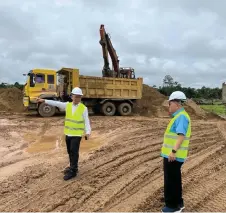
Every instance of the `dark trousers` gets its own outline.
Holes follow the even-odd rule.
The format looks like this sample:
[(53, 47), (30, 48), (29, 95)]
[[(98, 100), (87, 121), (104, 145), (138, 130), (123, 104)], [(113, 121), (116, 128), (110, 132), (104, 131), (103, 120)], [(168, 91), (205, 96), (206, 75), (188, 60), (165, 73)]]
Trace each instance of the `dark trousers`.
[(81, 137), (77, 136), (66, 136), (66, 143), (68, 155), (69, 155), (70, 167), (73, 172), (77, 172), (78, 170), (79, 151), (81, 139)]
[(171, 208), (175, 208), (179, 207), (180, 204), (183, 204), (182, 191), (181, 169), (183, 162), (173, 161), (174, 162), (169, 162), (167, 158), (163, 158), (164, 170), (164, 191), (165, 203), (167, 207)]

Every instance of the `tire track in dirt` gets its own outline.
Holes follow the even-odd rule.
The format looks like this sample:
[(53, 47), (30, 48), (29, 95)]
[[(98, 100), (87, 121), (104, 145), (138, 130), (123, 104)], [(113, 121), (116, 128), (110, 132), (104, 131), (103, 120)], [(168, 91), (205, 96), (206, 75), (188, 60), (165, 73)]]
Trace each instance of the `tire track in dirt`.
[(110, 211), (110, 209), (125, 201), (128, 202), (128, 200), (127, 199), (136, 193), (142, 188), (152, 181), (160, 177), (161, 176), (161, 172), (159, 166), (159, 164), (157, 164), (155, 168), (152, 171), (149, 167), (147, 172), (147, 167), (141, 175), (137, 176), (136, 177), (132, 182), (130, 182), (122, 188), (122, 190), (117, 193), (106, 202), (103, 208), (100, 208), (96, 211)]
[[(200, 169), (199, 170), (200, 172)], [(161, 191), (161, 190), (160, 189), (160, 191)]]
[[(193, 193), (193, 192), (190, 187), (190, 185), (195, 181), (193, 180), (198, 180), (197, 186), (195, 187), (199, 188), (199, 183), (202, 188), (201, 184), (203, 180), (204, 179), (208, 178), (215, 170), (219, 166), (218, 164), (218, 160), (216, 157), (219, 153), (219, 152), (223, 153), (225, 141), (223, 137), (221, 137), (220, 133), (214, 130), (216, 138), (215, 143), (208, 147), (202, 151), (200, 153), (191, 155), (189, 160), (190, 161), (185, 164), (182, 174), (183, 174), (184, 190), (183, 188), (185, 194), (187, 191), (192, 194), (189, 198), (191, 203), (194, 202)], [(142, 204), (135, 209), (135, 211), (158, 211), (163, 207), (164, 203), (160, 204), (162, 203), (160, 201), (163, 195), (161, 192), (161, 187), (160, 189), (146, 199), (143, 204)], [(196, 131), (196, 135), (202, 135), (200, 134), (203, 130), (200, 131), (197, 127), (192, 131)], [(185, 197), (185, 206), (189, 206), (190, 205), (186, 203), (187, 202), (186, 195)], [(208, 134), (210, 137), (211, 135), (210, 140), (212, 140), (212, 134)], [(201, 193), (198, 197), (202, 197)], [(193, 211), (197, 211), (200, 209), (196, 209)], [(216, 124), (215, 126), (214, 125), (215, 129), (217, 128)], [(188, 209), (188, 211), (191, 210), (192, 209)], [(191, 140), (191, 144), (193, 144)], [(187, 212), (187, 207), (186, 210)]]
[(224, 183), (216, 190), (215, 190), (202, 200), (197, 205), (192, 208), (195, 209), (199, 208), (199, 211), (206, 212), (224, 212), (226, 208), (226, 201), (225, 203), (226, 197), (226, 184)]
[[(117, 160), (125, 158), (127, 155), (132, 154), (136, 152), (144, 150), (157, 145), (161, 146), (162, 142), (159, 139), (155, 132), (150, 134), (150, 130), (146, 132), (148, 132), (147, 138), (146, 135), (140, 135), (141, 138), (137, 142), (136, 139), (140, 137), (138, 136), (137, 138), (136, 134), (140, 134), (141, 129), (137, 127), (137, 131), (133, 130), (133, 133), (129, 132), (122, 134), (123, 135), (117, 134), (119, 136), (107, 146), (96, 151), (93, 156), (89, 157), (91, 158), (83, 162), (86, 164), (86, 171), (82, 174), (85, 174), (92, 171), (103, 168), (101, 167), (106, 167), (111, 163), (117, 163)], [(114, 155), (110, 155), (106, 154), (109, 153), (113, 152), (118, 149), (122, 151), (118, 153), (120, 154), (115, 153)], [(92, 161), (99, 160), (99, 158), (102, 158), (102, 162), (94, 165)], [(153, 128), (152, 131), (158, 131), (162, 129), (162, 128), (157, 127), (159, 128)], [(145, 141), (151, 139), (151, 141), (155, 141), (157, 142), (145, 143)], [(122, 128), (120, 128), (120, 131), (116, 130), (115, 133), (122, 131)], [(139, 142), (140, 146), (138, 148), (137, 145)], [(120, 140), (120, 144), (115, 144), (119, 142)], [(109, 137), (111, 137), (110, 134)], [(129, 147), (128, 145), (129, 142)]]
[[(159, 148), (157, 150), (157, 157), (159, 157), (159, 153), (160, 145), (162, 143), (157, 142), (159, 143), (155, 143), (159, 145)], [(117, 167), (121, 164), (118, 164), (116, 168), (118, 168), (117, 172), (119, 173), (119, 168)], [(152, 159), (146, 159), (146, 161), (150, 161)], [(81, 209), (83, 211), (87, 209)], [(131, 163), (133, 162), (129, 161), (131, 165)], [(67, 211), (72, 211), (70, 209)], [(104, 193), (105, 197), (108, 197), (105, 195)], [(96, 196), (94, 199), (96, 200)], [(100, 199), (100, 200), (104, 200), (102, 199), (104, 198)], [(90, 205), (88, 205), (89, 207), (90, 209)], [(101, 178), (103, 178), (102, 175)], [(84, 200), (81, 201), (84, 202)], [(129, 160), (128, 158), (127, 161)], [(97, 176), (98, 178), (98, 173)], [(144, 155), (143, 157), (145, 157)], [(127, 175), (128, 177), (128, 174)], [(100, 179), (100, 176), (99, 177)], [(93, 197), (93, 194), (92, 195)], [(73, 202), (74, 204), (74, 201)], [(86, 203), (87, 205), (87, 202)]]
[[(133, 159), (133, 158), (141, 156), (149, 153), (149, 149), (147, 152), (147, 149), (152, 147), (154, 146), (158, 147), (156, 149), (157, 152), (159, 149), (160, 144), (161, 143), (157, 142), (150, 145), (149, 144), (145, 146), (138, 148), (133, 147), (135, 146), (131, 146), (132, 149), (127, 150), (121, 154), (113, 157), (112, 159), (102, 164), (97, 165), (96, 168), (94, 165), (94, 168), (84, 172), (83, 175), (84, 175), (87, 173), (89, 173), (98, 169), (98, 170), (103, 168), (105, 167), (109, 167), (114, 168), (120, 166), (120, 164), (124, 162), (124, 161), (128, 161)], [(117, 161), (118, 159), (119, 161), (119, 162)], [(138, 154), (136, 153), (139, 152)], [(133, 155), (134, 153), (134, 157)], [(145, 152), (142, 152), (143, 151)]]
[[(195, 182), (193, 181), (197, 181), (197, 186), (199, 186), (200, 181), (201, 181), (206, 178), (215, 171), (216, 166), (215, 162), (211, 163), (211, 166), (208, 161), (204, 161), (206, 160), (206, 154), (205, 157), (201, 156), (200, 157), (200, 162), (198, 157), (196, 160), (196, 163), (192, 164), (188, 169), (186, 164), (185, 168), (183, 172), (182, 171), (183, 181), (183, 191), (185, 194), (188, 190), (191, 194), (192, 201), (191, 202), (193, 201), (193, 196), (192, 198), (193, 191), (192, 191), (190, 186)], [(163, 190), (163, 181), (162, 183), (162, 187), (159, 189), (145, 200), (144, 203), (139, 206), (133, 211), (149, 211), (147, 212), (154, 211), (159, 211), (163, 206), (165, 204), (160, 202), (163, 197), (163, 193), (161, 193)], [(188, 206), (186, 198), (185, 199), (185, 205)], [(214, 153), (218, 153), (216, 152), (220, 149), (216, 149)], [(211, 158), (211, 155), (207, 156)], [(206, 167), (207, 168), (209, 169), (207, 171)], [(200, 168), (200, 164), (202, 165)]]
[[(148, 146), (151, 146), (149, 145), (145, 147), (140, 150), (135, 151), (137, 150), (135, 150), (132, 152), (130, 153), (137, 152), (138, 152), (139, 155), (139, 152), (138, 151), (141, 151), (143, 149), (144, 150), (148, 148)], [(120, 165), (121, 164), (120, 161), (124, 160), (122, 157), (118, 156), (119, 160), (120, 160), (117, 166), (116, 164), (115, 167)], [(117, 163), (117, 159), (116, 161), (117, 157), (116, 160), (115, 158), (113, 162), (116, 163)], [(160, 143), (158, 142), (155, 144), (160, 146)], [(93, 178), (99, 178), (98, 175), (95, 177)], [(127, 160), (127, 161), (131, 160), (131, 158), (125, 160)], [(139, 156), (141, 156), (145, 153), (143, 153)], [(147, 150), (146, 153), (148, 154)], [(112, 168), (114, 168), (113, 165)], [(100, 168), (97, 169), (100, 170)], [(158, 153), (158, 148), (157, 151)], [(157, 155), (158, 157), (158, 154)]]
[[(202, 193), (201, 199), (200, 199), (195, 203), (193, 203), (189, 206), (191, 211), (196, 211), (197, 208), (200, 211), (212, 212), (211, 211), (217, 212), (221, 212), (225, 211), (226, 207), (226, 202), (225, 204), (226, 196), (225, 198), (226, 188), (226, 178), (225, 180), (226, 172), (226, 144), (224, 140), (224, 143), (220, 146), (223, 148), (219, 150), (215, 159), (209, 159), (213, 166), (213, 169), (210, 171), (211, 173), (210, 177), (208, 177), (208, 181), (202, 182), (200, 183), (204, 186), (203, 187), (199, 187), (200, 189), (198, 193)], [(225, 134), (226, 126), (226, 122), (218, 122), (217, 125), (218, 129), (220, 132), (221, 136), (225, 139), (226, 139), (226, 132)], [(206, 189), (204, 193), (203, 189)], [(194, 182), (194, 186), (198, 187), (196, 186)]]
[[(3, 211), (130, 211), (159, 211), (163, 204), (160, 201), (163, 195), (163, 182), (162, 159), (160, 156), (160, 152), (164, 130), (167, 124), (168, 120), (164, 119), (146, 119), (142, 121), (141, 119), (127, 118), (127, 120), (123, 118), (99, 118), (94, 120), (95, 127), (106, 135), (110, 142), (98, 151), (93, 152), (89, 159), (82, 162), (80, 168), (80, 174), (76, 179), (66, 182), (62, 181), (62, 174), (59, 172), (62, 165), (55, 164), (49, 165), (45, 164), (45, 171), (43, 175), (33, 180), (28, 177), (29, 172), (24, 171), (24, 176), (28, 178), (23, 183), (23, 187), (14, 187), (13, 193), (5, 193), (4, 198), (0, 197), (0, 210)], [(197, 121), (193, 123), (193, 136), (191, 142), (191, 150), (189, 158), (183, 169), (184, 191), (186, 210), (193, 210), (198, 211), (204, 208), (200, 204), (203, 200), (202, 196), (205, 191), (204, 186), (210, 186), (208, 193), (204, 197), (205, 201), (211, 205), (210, 197), (224, 185), (223, 177), (226, 173), (223, 159), (225, 158), (225, 148), (224, 150), (225, 139), (220, 132), (224, 129), (223, 122), (220, 126), (215, 122), (208, 123), (203, 121)], [(193, 197), (193, 189), (197, 188), (197, 197)], [(12, 178), (12, 180), (21, 179), (20, 175)], [(35, 167), (37, 171), (42, 169), (42, 165)], [(1, 188), (6, 182), (0, 183)], [(216, 202), (220, 202), (215, 195)], [(34, 167), (29, 168), (33, 171)], [(110, 124), (114, 125), (110, 128)]]
[[(112, 191), (108, 188), (112, 186), (112, 190), (117, 192), (114, 193), (117, 194), (119, 193), (121, 189), (118, 189), (114, 190), (116, 183), (112, 182), (111, 182), (109, 187), (109, 184), (105, 185), (106, 188), (103, 190), (108, 192), (108, 194), (101, 191), (100, 191), (97, 193), (101, 195), (99, 196), (95, 195), (92, 202), (92, 197), (90, 202), (92, 203), (95, 202), (99, 202), (100, 204), (101, 200), (103, 204), (101, 205), (105, 205), (104, 204), (103, 200), (107, 198), (108, 200), (105, 202), (109, 202), (109, 196), (111, 197), (115, 197), (112, 195)], [(158, 158), (159, 156), (159, 152), (160, 144), (159, 142), (155, 143), (152, 143), (152, 147), (156, 145), (159, 145), (159, 146), (156, 151), (157, 151), (157, 153), (156, 157), (152, 158), (154, 157), (149, 158), (146, 154), (149, 154), (149, 151), (145, 153), (141, 153), (135, 157), (142, 156), (144, 159), (144, 163), (148, 162), (152, 160), (155, 161), (154, 158)], [(122, 176), (121, 176), (119, 180), (119, 177), (114, 178), (118, 180), (118, 182), (123, 182), (123, 179), (128, 179), (128, 173), (126, 173), (126, 178), (125, 175), (125, 170), (123, 169), (122, 171), (124, 172)], [(121, 164), (119, 164), (116, 166), (111, 167), (111, 169), (113, 168), (117, 168), (117, 172), (120, 173), (120, 168)], [(133, 163), (131, 160), (133, 159), (127, 159), (126, 162), (129, 162), (134, 167)], [(83, 208), (79, 208), (80, 211), (85, 211), (87, 210)], [(139, 169), (141, 164), (139, 166), (137, 165), (134, 166)], [(122, 189), (126, 188), (124, 187), (126, 186), (122, 186)], [(136, 151), (140, 150), (137, 147)], [(90, 208), (89, 202), (88, 204), (89, 208)], [(99, 211), (99, 207), (98, 209), (95, 211)], [(135, 168), (132, 168), (132, 172), (134, 169)], [(137, 177), (138, 176), (135, 176), (135, 180)], [(134, 180), (134, 178), (131, 179), (133, 180), (132, 183)], [(101, 198), (99, 197), (102, 195), (103, 195)], [(140, 174), (139, 172), (138, 177)], [(147, 145), (146, 149), (148, 147)], [(128, 168), (127, 165), (126, 168)], [(97, 196), (98, 198), (98, 199), (96, 198)], [(84, 202), (84, 200), (81, 201)], [(131, 175), (133, 176), (132, 173)], [(131, 183), (130, 181), (129, 184)], [(87, 206), (87, 201), (86, 204)], [(137, 160), (136, 158), (135, 160)], [(101, 178), (103, 178), (102, 176)], [(159, 131), (159, 128), (158, 129)]]
[[(91, 180), (85, 180), (84, 183), (92, 188), (96, 189), (89, 194), (88, 192), (83, 198), (82, 198), (76, 201), (80, 204), (87, 201), (90, 197), (93, 197), (96, 193), (100, 193), (102, 192), (98, 192), (103, 188), (105, 189), (109, 184), (113, 185), (117, 184), (114, 182), (123, 176), (124, 176), (126, 171), (131, 167), (135, 167), (134, 166), (133, 162), (139, 162), (139, 164), (144, 163), (153, 159), (154, 158), (158, 158), (159, 156), (158, 148), (156, 154), (156, 155), (149, 158), (147, 156), (149, 152), (147, 152), (144, 156), (144, 151), (143, 154), (136, 155), (129, 158), (125, 158), (124, 160), (120, 159), (120, 160), (117, 164), (110, 167), (112, 172), (110, 174), (106, 173), (106, 169), (100, 171), (96, 174), (95, 175), (89, 174), (88, 175)], [(66, 194), (66, 201), (67, 201), (74, 197), (74, 196), (73, 192), (72, 195), (68, 197)], [(69, 191), (71, 186), (67, 186), (63, 188), (67, 191)], [(62, 201), (58, 199), (62, 206), (62, 202), (65, 205), (64, 201)], [(49, 200), (47, 205), (51, 206), (51, 202)], [(99, 180), (101, 177), (101, 182), (97, 181), (94, 180)], [(50, 194), (52, 190), (56, 189), (50, 189), (49, 191)], [(73, 201), (72, 203), (74, 204), (77, 202)], [(126, 175), (125, 179), (127, 179), (127, 172)], [(47, 208), (53, 211), (54, 209)], [(21, 209), (22, 212), (26, 209)], [(56, 194), (56, 197), (58, 197), (58, 194)], [(114, 171), (114, 168), (118, 168), (116, 169)], [(64, 190), (62, 189), (62, 188), (58, 190)], [(56, 201), (53, 198), (54, 202)], [(140, 158), (139, 160), (136, 158)], [(123, 168), (119, 168), (123, 166)], [(82, 179), (83, 175), (81, 175)], [(132, 169), (136, 169), (136, 166), (135, 168)], [(59, 205), (54, 204), (57, 206)], [(139, 165), (134, 165), (137, 166)], [(42, 203), (43, 205), (43, 200)], [(71, 210), (66, 210), (69, 211)]]
[[(196, 211), (196, 209), (200, 207), (200, 203), (201, 205), (205, 199), (205, 198), (209, 197), (209, 199), (212, 199), (213, 195), (216, 195), (215, 192), (220, 189), (226, 184), (226, 178), (225, 180), (226, 172), (226, 168), (225, 168), (220, 171), (216, 172), (215, 172), (210, 175), (204, 179), (202, 178), (201, 180), (194, 184), (189, 186), (189, 191), (185, 191), (184, 196), (186, 200), (186, 206), (189, 206), (185, 209), (188, 211)], [(206, 204), (205, 207), (205, 211), (216, 211), (216, 209), (213, 209), (212, 206), (208, 206), (205, 201), (204, 203)], [(223, 202), (222, 205), (224, 205)]]
[[(83, 205), (76, 210), (80, 211), (88, 211), (93, 208), (93, 211), (98, 211), (98, 209), (105, 205), (106, 202), (110, 202), (108, 201), (113, 198), (117, 194), (126, 187), (126, 185), (130, 184), (139, 177), (141, 177), (144, 172), (146, 171), (147, 167), (147, 162), (149, 161), (153, 161), (154, 166), (159, 160), (158, 159), (159, 156), (157, 152), (157, 155), (148, 158), (145, 154), (142, 159), (143, 160), (139, 159), (139, 165), (134, 165), (131, 161), (132, 168), (127, 168), (129, 167), (124, 165), (121, 169), (121, 166), (117, 168), (116, 174), (112, 174), (110, 175), (115, 177), (113, 178), (111, 177), (105, 184), (99, 187), (97, 192), (86, 198), (79, 203)], [(152, 173), (156, 170), (151, 168), (150, 167), (150, 171), (145, 175), (148, 175), (148, 173)], [(72, 209), (67, 209), (66, 207), (67, 211), (72, 211)], [(76, 203), (73, 200), (72, 203)], [(84, 205), (82, 204), (85, 203)]]
[[(158, 153), (159, 149), (157, 149), (157, 156), (159, 156), (159, 151)], [(159, 147), (161, 143), (157, 142), (156, 145), (159, 144)], [(159, 128), (156, 130), (159, 131)], [(96, 178), (98, 178), (97, 176)], [(147, 150), (147, 147), (146, 148)], [(121, 158), (120, 157), (120, 159), (121, 159)], [(129, 159), (128, 158), (128, 160), (129, 160)], [(117, 162), (117, 161), (116, 160), (116, 162)], [(99, 169), (100, 171), (100, 168)]]

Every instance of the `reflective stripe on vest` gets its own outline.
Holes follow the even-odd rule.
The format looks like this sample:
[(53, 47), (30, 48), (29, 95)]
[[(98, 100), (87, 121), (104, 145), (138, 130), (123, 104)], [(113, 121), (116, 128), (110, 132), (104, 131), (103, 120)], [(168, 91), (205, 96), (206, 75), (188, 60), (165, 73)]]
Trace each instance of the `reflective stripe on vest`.
[(64, 134), (69, 135), (71, 135), (82, 136), (84, 132), (85, 126), (84, 120), (83, 117), (83, 113), (85, 109), (86, 108), (84, 104), (80, 103), (73, 114), (72, 113), (72, 106), (73, 104), (71, 102), (66, 105), (65, 126), (64, 127)]
[(65, 121), (67, 121), (79, 124), (84, 122), (82, 121), (77, 121), (70, 119), (65, 119)]
[(191, 122), (190, 117), (187, 113), (187, 112), (183, 110), (184, 111), (179, 112), (174, 118), (172, 118), (167, 127), (164, 136), (164, 140), (162, 148), (161, 153), (163, 156), (169, 156), (177, 141), (178, 136), (176, 133), (170, 132), (170, 130), (176, 119), (181, 115), (185, 115), (189, 121), (188, 129), (185, 136), (184, 140), (181, 145), (176, 154), (176, 158), (185, 159), (187, 158), (189, 147), (191, 132)]

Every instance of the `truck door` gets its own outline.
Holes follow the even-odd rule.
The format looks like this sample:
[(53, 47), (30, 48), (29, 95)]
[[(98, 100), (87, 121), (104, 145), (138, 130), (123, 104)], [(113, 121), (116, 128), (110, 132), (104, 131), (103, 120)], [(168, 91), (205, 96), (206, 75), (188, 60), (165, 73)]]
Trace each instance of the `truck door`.
[(35, 84), (31, 87), (30, 88), (30, 98), (33, 99), (39, 96), (41, 94), (39, 93), (45, 92), (45, 91), (47, 88), (46, 79), (46, 75), (42, 73), (35, 73), (33, 79), (33, 83)]

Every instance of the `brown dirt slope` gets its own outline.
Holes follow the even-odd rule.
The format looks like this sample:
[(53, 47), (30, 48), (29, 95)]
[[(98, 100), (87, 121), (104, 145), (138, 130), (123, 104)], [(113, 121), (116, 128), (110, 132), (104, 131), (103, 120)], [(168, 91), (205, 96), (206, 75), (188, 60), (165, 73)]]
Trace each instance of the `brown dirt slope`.
[[(166, 114), (167, 115), (166, 111), (167, 113), (166, 107), (162, 106), (162, 104), (166, 98), (165, 96), (160, 93), (154, 88), (147, 85), (143, 85), (143, 88), (142, 99), (137, 101), (137, 104), (134, 111), (138, 114), (140, 115), (149, 116), (158, 116)], [(163, 113), (160, 113), (161, 112)]]
[[(143, 96), (141, 100), (138, 100), (134, 110), (135, 113), (140, 115), (152, 117), (163, 117), (168, 116), (168, 106), (167, 97), (160, 93), (154, 88), (147, 85), (143, 85)], [(207, 112), (200, 108), (196, 103), (189, 99), (185, 105), (185, 110), (189, 113), (192, 119), (205, 119), (212, 118), (221, 119), (220, 117), (212, 113)]]
[(0, 111), (20, 112), (22, 112), (24, 108), (23, 107), (23, 95), (21, 90), (17, 88), (1, 88), (0, 91)]
[[(59, 163), (56, 158), (52, 164), (42, 161), (40, 165), (32, 166), (23, 171), (8, 178), (7, 180), (0, 182), (0, 211), (41, 211), (45, 212), (50, 211), (87, 211), (117, 212), (159, 211), (164, 204), (160, 201), (163, 195), (163, 177), (162, 160), (160, 153), (163, 132), (169, 120), (167, 119), (140, 117), (92, 117), (93, 131), (105, 137), (108, 142), (105, 146), (94, 152), (92, 156), (87, 160), (80, 162), (80, 173), (78, 177), (72, 180), (66, 182), (62, 180), (63, 175), (61, 171), (66, 164)], [(197, 120), (193, 125), (193, 134), (190, 147), (189, 159), (182, 168), (183, 173), (184, 195), (186, 211), (206, 211), (224, 212), (226, 208), (225, 198), (226, 190), (226, 164), (225, 135), (226, 126), (224, 122), (209, 122)], [(55, 123), (57, 118), (46, 119), (51, 123)]]

